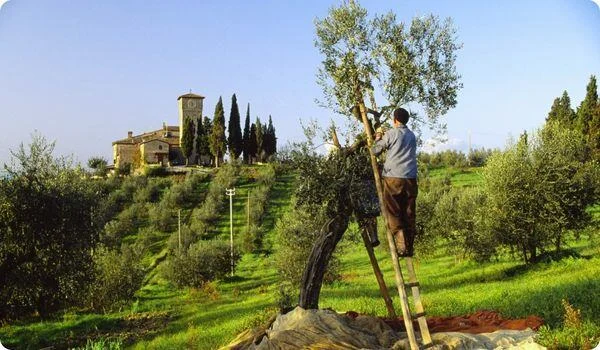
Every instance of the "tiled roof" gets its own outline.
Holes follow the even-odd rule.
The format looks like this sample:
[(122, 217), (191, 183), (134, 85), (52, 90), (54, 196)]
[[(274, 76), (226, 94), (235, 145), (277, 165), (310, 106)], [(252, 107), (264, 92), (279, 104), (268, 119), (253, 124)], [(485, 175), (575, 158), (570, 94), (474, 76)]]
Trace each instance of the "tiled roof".
[(195, 98), (204, 99), (205, 97), (203, 96), (191, 93), (187, 93), (189, 94), (185, 94), (178, 97), (177, 100), (181, 99), (182, 98)]
[[(179, 143), (179, 136), (173, 136), (165, 137), (164, 135), (165, 129), (159, 129), (154, 131), (148, 132), (138, 135), (132, 136), (131, 138), (127, 138), (115, 141), (111, 144), (138, 144), (152, 140), (159, 139), (170, 144)], [(168, 126), (166, 131), (179, 131), (179, 127)]]
[(165, 138), (159, 136), (155, 136), (147, 139), (142, 139), (142, 141), (138, 143), (142, 144), (153, 141), (159, 141), (163, 143), (169, 144), (165, 139)]

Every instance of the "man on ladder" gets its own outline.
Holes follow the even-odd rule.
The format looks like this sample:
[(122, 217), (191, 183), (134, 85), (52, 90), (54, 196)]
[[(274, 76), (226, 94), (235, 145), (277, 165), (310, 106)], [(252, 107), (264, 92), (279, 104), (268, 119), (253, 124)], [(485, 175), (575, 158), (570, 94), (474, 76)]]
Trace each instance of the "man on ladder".
[[(381, 196), (382, 208), (388, 228), (388, 239), (394, 241), (389, 243), (391, 249), (395, 248), (397, 254), (392, 254), (392, 258), (405, 257), (409, 279), (409, 283), (404, 282), (398, 261), (394, 262), (397, 283), (399, 291), (403, 316), (411, 349), (427, 348), (433, 345), (420, 295), (419, 284), (417, 280), (412, 258), (414, 251), (414, 242), (416, 230), (415, 219), (416, 200), (418, 192), (417, 179), (416, 136), (406, 125), (409, 119), (409, 114), (404, 108), (399, 108), (394, 111), (393, 117), (393, 129), (385, 133), (379, 132), (375, 134), (375, 142), (372, 146), (371, 150), (374, 155), (380, 155), (383, 151), (387, 152), (382, 174), (383, 178), (383, 190)], [(405, 288), (409, 287), (412, 291), (415, 313), (411, 313)], [(415, 319), (418, 323), (421, 337), (419, 346), (412, 322)]]
[(416, 138), (414, 134), (406, 125), (409, 119), (409, 114), (404, 108), (399, 108), (394, 111), (393, 118), (393, 124), (394, 128), (388, 131), (383, 136), (381, 131), (376, 132), (375, 141), (371, 151), (378, 157), (383, 151), (387, 151), (382, 173), (384, 186), (383, 197), (388, 228), (392, 232), (399, 257), (412, 257), (414, 252), (415, 224), (415, 212), (416, 200), (418, 192), (417, 177)]

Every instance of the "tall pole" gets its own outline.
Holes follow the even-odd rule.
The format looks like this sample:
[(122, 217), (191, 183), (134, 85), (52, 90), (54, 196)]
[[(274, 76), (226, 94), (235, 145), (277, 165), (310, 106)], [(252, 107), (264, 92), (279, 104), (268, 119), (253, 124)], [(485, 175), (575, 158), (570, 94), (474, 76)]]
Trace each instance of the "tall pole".
[(231, 272), (231, 276), (234, 276), (234, 264), (233, 243), (233, 231), (232, 210), (232, 199), (235, 194), (235, 188), (231, 189), (226, 189), (226, 193), (230, 198), (230, 254)]
[(250, 226), (250, 195), (251, 189), (248, 189), (247, 200), (247, 229), (249, 232)]
[(182, 244), (181, 241), (181, 209), (179, 209), (178, 212), (178, 234), (179, 250), (181, 251)]
[(472, 150), (471, 143), (471, 131), (469, 128), (468, 133), (468, 146), (469, 148), (467, 158), (468, 165), (471, 166), (471, 160), (470, 162), (471, 156), (470, 158)]

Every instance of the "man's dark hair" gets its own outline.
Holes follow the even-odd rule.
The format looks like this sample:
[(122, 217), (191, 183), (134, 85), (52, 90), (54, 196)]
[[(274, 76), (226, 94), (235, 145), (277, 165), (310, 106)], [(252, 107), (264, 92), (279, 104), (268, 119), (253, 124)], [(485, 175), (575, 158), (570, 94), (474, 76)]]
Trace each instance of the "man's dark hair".
[(409, 114), (405, 109), (401, 108), (397, 108), (393, 113), (394, 119), (395, 120), (405, 125), (406, 125), (409, 119)]

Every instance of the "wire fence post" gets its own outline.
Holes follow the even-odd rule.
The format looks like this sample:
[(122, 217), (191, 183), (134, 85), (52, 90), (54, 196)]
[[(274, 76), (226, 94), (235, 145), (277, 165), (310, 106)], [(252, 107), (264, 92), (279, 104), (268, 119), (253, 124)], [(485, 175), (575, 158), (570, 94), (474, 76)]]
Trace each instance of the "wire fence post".
[(230, 254), (231, 272), (231, 276), (234, 276), (234, 263), (233, 242), (233, 229), (232, 208), (232, 199), (235, 194), (235, 188), (231, 189), (226, 189), (226, 193), (230, 198)]
[(178, 212), (178, 242), (179, 250), (181, 251), (182, 246), (181, 237), (181, 209), (179, 209)]

